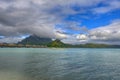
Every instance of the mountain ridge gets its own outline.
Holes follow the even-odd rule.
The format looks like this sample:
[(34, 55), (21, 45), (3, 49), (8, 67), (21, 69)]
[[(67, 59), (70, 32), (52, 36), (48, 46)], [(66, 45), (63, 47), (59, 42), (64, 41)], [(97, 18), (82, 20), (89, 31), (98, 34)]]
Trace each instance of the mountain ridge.
[(27, 45), (25, 44), (32, 45), (46, 45), (51, 42), (53, 41), (49, 38), (42, 38), (35, 35), (32, 35), (28, 37), (17, 43), (20, 44)]

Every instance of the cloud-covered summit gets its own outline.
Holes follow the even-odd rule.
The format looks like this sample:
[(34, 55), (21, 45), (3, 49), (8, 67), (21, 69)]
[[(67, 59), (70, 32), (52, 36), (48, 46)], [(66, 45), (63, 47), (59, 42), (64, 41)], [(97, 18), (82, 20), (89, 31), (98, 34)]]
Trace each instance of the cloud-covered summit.
[[(78, 35), (81, 33), (85, 34), (86, 35), (89, 31), (89, 26), (83, 23), (84, 20), (88, 20), (89, 23), (89, 19), (95, 19), (99, 17), (101, 15), (106, 14), (113, 11), (118, 10), (120, 9), (119, 2), (120, 4), (120, 0), (108, 0), (110, 1), (102, 0), (0, 0), (0, 36), (4, 36), (4, 38), (0, 39), (0, 42), (16, 42), (22, 39), (22, 37), (20, 36), (31, 35), (33, 34), (42, 37), (56, 38), (63, 39), (69, 39), (74, 35)], [(96, 28), (94, 31), (94, 28), (92, 32), (92, 30), (90, 30), (91, 36), (94, 32), (95, 35), (100, 34), (97, 32), (95, 32)], [(115, 35), (109, 37), (113, 38)], [(99, 26), (98, 24), (99, 28), (101, 25)], [(119, 29), (120, 28), (116, 29), (119, 30)], [(13, 37), (13, 41), (12, 39)]]

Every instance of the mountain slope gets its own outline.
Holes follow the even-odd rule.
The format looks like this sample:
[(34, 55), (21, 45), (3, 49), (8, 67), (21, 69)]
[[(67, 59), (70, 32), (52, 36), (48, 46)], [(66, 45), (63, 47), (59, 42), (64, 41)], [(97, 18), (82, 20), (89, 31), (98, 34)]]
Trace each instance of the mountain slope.
[(53, 41), (46, 46), (50, 47), (66, 47), (66, 44), (62, 43), (60, 40), (56, 39), (57, 40)]
[(20, 42), (18, 42), (18, 44), (22, 44), (27, 45), (25, 44), (34, 45), (46, 45), (51, 42), (53, 41), (49, 38), (41, 38), (37, 36), (33, 35), (31, 36), (30, 36), (24, 39)]

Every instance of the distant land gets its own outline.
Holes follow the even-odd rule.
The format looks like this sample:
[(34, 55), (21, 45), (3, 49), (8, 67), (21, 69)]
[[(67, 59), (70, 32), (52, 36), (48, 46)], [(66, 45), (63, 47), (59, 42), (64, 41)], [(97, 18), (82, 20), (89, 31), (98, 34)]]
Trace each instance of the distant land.
[(41, 38), (35, 35), (32, 35), (24, 39), (20, 42), (18, 42), (18, 44), (27, 45), (46, 45), (51, 42), (53, 41), (49, 38)]
[(33, 35), (31, 36), (30, 36), (24, 39), (20, 42), (16, 43), (12, 44), (14, 43), (0, 43), (0, 47), (2, 48), (7, 47), (14, 47), (23, 48), (21, 47), (30, 48), (120, 48), (120, 45), (114, 45), (100, 44), (96, 44), (90, 43), (84, 44), (74, 45), (70, 44), (66, 44), (62, 42), (58, 39), (57, 39), (53, 41), (49, 38), (41, 38), (37, 36)]

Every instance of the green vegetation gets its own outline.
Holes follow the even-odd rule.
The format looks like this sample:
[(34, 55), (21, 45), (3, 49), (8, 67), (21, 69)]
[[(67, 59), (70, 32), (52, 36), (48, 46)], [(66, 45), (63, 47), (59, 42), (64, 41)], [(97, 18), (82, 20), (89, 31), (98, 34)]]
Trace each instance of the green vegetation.
[(59, 47), (57, 48), (62, 47), (66, 47), (66, 44), (62, 43), (60, 40), (56, 39), (56, 40), (51, 42), (46, 46), (50, 47), (54, 47), (56, 48)]
[(111, 45), (101, 44), (97, 44), (90, 43), (86, 44), (74, 45), (74, 47), (75, 47), (88, 48), (104, 48), (113, 47)]

